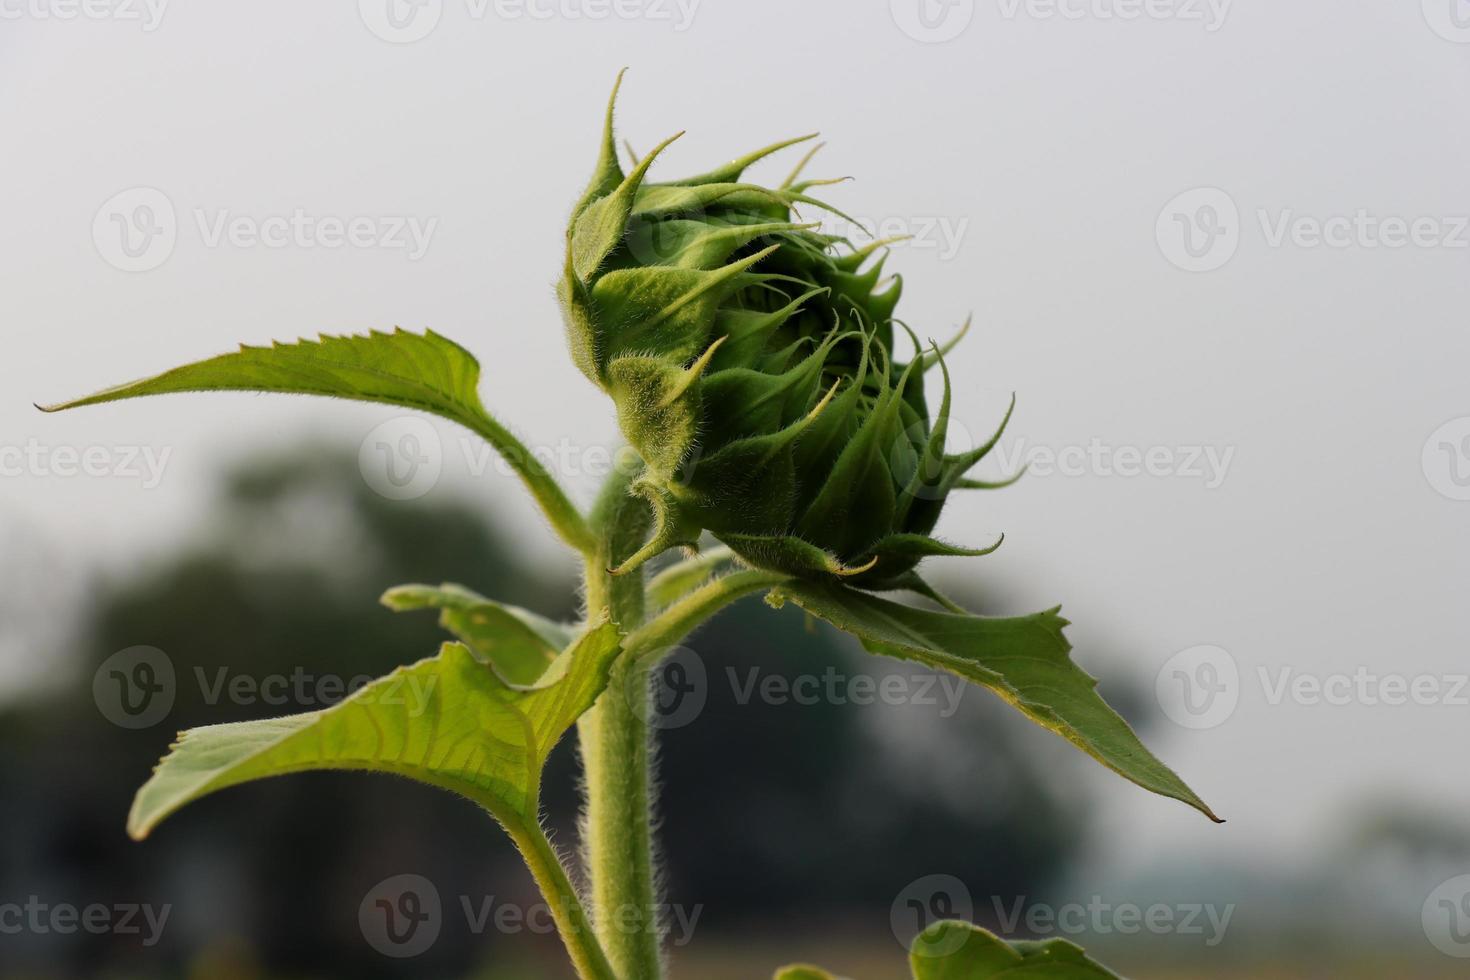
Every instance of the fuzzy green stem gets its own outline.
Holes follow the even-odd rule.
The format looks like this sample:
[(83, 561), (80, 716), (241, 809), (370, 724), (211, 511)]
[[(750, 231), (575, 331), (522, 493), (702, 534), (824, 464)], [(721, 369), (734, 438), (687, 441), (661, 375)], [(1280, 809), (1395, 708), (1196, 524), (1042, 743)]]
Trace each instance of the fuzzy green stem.
[(559, 856), (539, 826), (533, 823), (527, 828), (509, 830), (550, 909), (555, 923), (576, 969), (583, 980), (618, 980), (619, 976), (614, 970), (597, 938), (594, 928)]
[(563, 541), (583, 555), (590, 555), (597, 546), (595, 535), (582, 515), (553, 476), (517, 438), (487, 413), (467, 413), (458, 420), (487, 440), (511, 466), (535, 498), (554, 530)]
[(625, 657), (652, 667), (663, 652), (681, 641), (698, 626), (729, 604), (750, 593), (775, 587), (789, 580), (789, 576), (779, 573), (756, 570), (744, 570), (715, 578), (671, 604), (656, 617), (634, 630), (624, 639)]
[[(658, 887), (654, 858), (652, 797), (653, 752), (648, 725), (648, 669), (631, 657), (620, 657), (613, 667), (608, 688), (578, 723), (586, 796), (582, 841), (590, 880), (595, 930), (617, 976), (626, 980), (655, 980), (662, 974)], [(604, 607), (622, 630), (629, 633), (640, 625), (644, 614), (644, 578), (641, 570), (614, 577), (608, 570), (639, 547), (650, 529), (647, 503), (628, 494), (626, 474), (609, 480), (590, 520), (599, 537), (599, 547), (585, 564), (588, 614), (595, 617)]]
[[(628, 494), (629, 473), (610, 479), (589, 519), (600, 546), (586, 561), (585, 584), (589, 618), (606, 609), (624, 634), (624, 651), (613, 666), (607, 690), (578, 723), (586, 796), (582, 837), (597, 936), (617, 976), (625, 980), (655, 980), (662, 976), (660, 902), (653, 830), (654, 749), (648, 724), (650, 673), (664, 652), (725, 606), (746, 594), (783, 583), (785, 575), (759, 571), (740, 571), (712, 579), (676, 598), (645, 623), (649, 593), (642, 569), (614, 576), (609, 570), (641, 547), (651, 529), (648, 502)], [(676, 594), (675, 578), (687, 587), (696, 584), (702, 576), (683, 570), (662, 580), (670, 596)], [(718, 553), (700, 572), (715, 573), (727, 557)]]

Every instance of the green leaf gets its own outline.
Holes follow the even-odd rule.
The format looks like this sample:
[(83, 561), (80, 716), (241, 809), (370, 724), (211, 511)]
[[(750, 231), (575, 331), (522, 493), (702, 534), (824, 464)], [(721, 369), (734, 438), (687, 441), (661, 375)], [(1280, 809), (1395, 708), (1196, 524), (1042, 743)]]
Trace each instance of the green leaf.
[[(1087, 957), (1082, 949), (1064, 940), (1006, 942), (977, 926), (957, 920), (944, 920), (931, 925), (915, 939), (910, 951), (909, 962), (914, 980), (1122, 980), (1118, 976)], [(838, 980), (833, 974), (814, 966), (799, 964), (777, 970), (772, 980)]]
[(320, 395), (389, 404), (431, 412), (459, 423), (485, 438), (517, 471), (564, 540), (586, 553), (592, 546), (592, 537), (581, 516), (554, 479), (516, 438), (485, 411), (478, 394), (480, 368), (476, 359), (459, 345), (431, 331), (421, 335), (397, 329), (391, 334), (375, 331), (366, 336), (331, 336), (266, 347), (241, 346), (237, 352), (190, 364), (150, 378), (110, 388), (83, 398), (40, 408), (51, 412), (157, 394), (209, 391), (247, 391)]
[(441, 610), (440, 625), (463, 642), (483, 661), (489, 663), (510, 686), (525, 687), (536, 684), (556, 657), (572, 640), (572, 629), (519, 607), (490, 600), (462, 586), (447, 583), (440, 586), (406, 585), (389, 590), (380, 601), (390, 609), (401, 612), (434, 609)]
[(914, 980), (1055, 980), (1121, 980), (1118, 976), (1088, 958), (1080, 948), (1064, 940), (1007, 943), (983, 929), (965, 922), (947, 920), (934, 923), (916, 938), (910, 951), (910, 964)]
[(1223, 821), (1173, 772), (1146, 749), (1128, 725), (1095, 693), (1096, 681), (1070, 659), (1071, 646), (1062, 632), (1067, 623), (1055, 609), (1021, 618), (991, 618), (915, 609), (832, 583), (802, 581), (781, 586), (776, 597), (790, 596), (801, 608), (858, 637), (869, 651), (944, 669), (990, 689), (1039, 724), (1059, 734), (1107, 766), (1147, 790), (1188, 803), (1216, 822)]
[(838, 980), (834, 975), (817, 967), (805, 964), (798, 964), (778, 969), (774, 975), (773, 980)]
[(304, 771), (351, 770), (395, 774), (455, 792), (482, 805), (508, 827), (524, 828), (536, 826), (541, 772), (547, 757), (559, 739), (605, 688), (611, 662), (620, 650), (617, 629), (605, 622), (589, 630), (561, 654), (534, 690), (513, 689), (461, 644), (447, 642), (437, 656), (398, 669), (331, 708), (284, 718), (204, 727), (185, 732), (136, 797), (129, 819), (129, 834), (142, 840), (163, 820), (187, 804), (224, 788), (263, 778)]

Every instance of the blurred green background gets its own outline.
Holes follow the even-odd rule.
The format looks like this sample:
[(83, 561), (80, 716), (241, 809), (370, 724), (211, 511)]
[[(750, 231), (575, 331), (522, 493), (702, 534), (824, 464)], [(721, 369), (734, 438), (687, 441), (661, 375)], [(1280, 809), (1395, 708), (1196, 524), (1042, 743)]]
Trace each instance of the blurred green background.
[[(0, 978), (25, 978), (480, 978), (569, 977), (556, 937), (482, 911), (528, 912), (538, 899), (512, 848), (489, 819), (461, 800), (404, 781), (349, 775), (306, 775), (231, 790), (192, 806), (145, 843), (129, 843), (122, 830), (130, 799), (178, 728), (321, 708), (315, 681), (379, 675), (434, 651), (441, 637), (431, 618), (395, 616), (375, 604), (382, 590), (397, 583), (453, 581), (560, 618), (576, 615), (574, 567), (518, 558), (485, 508), (441, 500), (392, 502), (370, 491), (352, 459), (309, 445), (227, 473), (187, 544), (120, 571), (70, 570), (86, 582), (64, 630), (32, 633), (23, 583), (9, 583), (7, 642), (34, 643), (44, 681), (10, 687), (0, 711), (0, 902), (168, 908), (159, 935), (24, 928), (0, 930)], [(677, 681), (698, 703), (666, 697), (660, 737), (661, 835), (673, 919), (675, 976), (716, 980), (767, 976), (780, 962), (812, 961), (861, 980), (904, 976), (902, 941), (918, 915), (960, 913), (1015, 936), (1055, 934), (1006, 920), (1011, 909), (1162, 904), (1180, 923), (1195, 909), (1196, 927), (1128, 932), (1111, 910), (1066, 934), (1134, 978), (1467, 976), (1457, 961), (1435, 953), (1412, 916), (1384, 919), (1381, 907), (1418, 909), (1419, 883), (1470, 857), (1470, 840), (1457, 824), (1372, 804), (1343, 817), (1339, 858), (1313, 875), (1276, 879), (1248, 869), (1159, 869), (1128, 883), (1088, 881), (1088, 799), (1074, 775), (1090, 762), (1022, 722), (986, 693), (967, 690), (951, 714), (943, 687), (858, 651), (845, 638), (754, 600), (735, 607), (691, 640)], [(172, 709), (158, 724), (129, 729), (108, 721), (92, 682), (107, 657), (140, 644), (163, 650), (175, 671)], [(440, 901), (437, 938), (419, 955), (401, 959), (374, 948), (363, 903), (382, 882), (407, 874), (430, 882)], [(749, 696), (749, 684), (765, 677), (882, 677), (900, 670), (913, 704), (862, 704), (820, 696), (812, 704)], [(559, 748), (545, 782), (548, 818), (563, 845), (575, 840), (576, 761), (569, 740)], [(275, 705), (230, 693), (233, 680), (307, 682)], [(1112, 684), (1106, 694), (1143, 728), (1152, 721), (1137, 690)], [(963, 599), (981, 611), (1002, 611), (1005, 597), (980, 580)], [(33, 542), (6, 555), (11, 570), (45, 567), (45, 548)]]

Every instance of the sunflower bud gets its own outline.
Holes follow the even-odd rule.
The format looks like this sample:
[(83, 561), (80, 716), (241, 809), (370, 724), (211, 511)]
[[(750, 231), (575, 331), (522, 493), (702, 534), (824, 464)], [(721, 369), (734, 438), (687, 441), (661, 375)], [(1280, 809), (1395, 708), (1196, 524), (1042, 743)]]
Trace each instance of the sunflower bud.
[[(646, 464), (633, 489), (651, 502), (657, 521), (654, 536), (620, 571), (676, 545), (693, 545), (706, 530), (755, 566), (806, 576), (839, 576), (866, 588), (914, 587), (913, 567), (926, 555), (989, 553), (949, 546), (930, 536), (949, 491), (983, 484), (963, 478), (1001, 434), (966, 454), (944, 454), (951, 386), (940, 348), (925, 349), (893, 315), (903, 285), (898, 277), (883, 278), (886, 241), (858, 248), (799, 219), (801, 206), (839, 213), (808, 195), (825, 182), (799, 179), (814, 149), (777, 188), (742, 181), (748, 165), (811, 136), (773, 144), (702, 175), (670, 182), (647, 181), (649, 167), (672, 139), (657, 147), (625, 173), (618, 161), (610, 102), (596, 173), (568, 222), (565, 270), (559, 288), (573, 359), (583, 373), (613, 398), (621, 429)], [(932, 417), (925, 400), (924, 373), (937, 365), (943, 377), (943, 399)], [(902, 363), (895, 352), (895, 326), (902, 327), (913, 353)]]

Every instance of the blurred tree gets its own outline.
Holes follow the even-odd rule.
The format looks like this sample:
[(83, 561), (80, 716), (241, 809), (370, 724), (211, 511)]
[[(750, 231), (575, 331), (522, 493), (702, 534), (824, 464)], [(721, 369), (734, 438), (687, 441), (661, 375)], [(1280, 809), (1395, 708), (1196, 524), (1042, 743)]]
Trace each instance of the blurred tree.
[[(197, 804), (142, 845), (127, 842), (122, 829), (130, 799), (179, 728), (316, 709), (336, 698), (332, 683), (376, 676), (433, 652), (442, 638), (430, 617), (392, 615), (375, 604), (383, 588), (407, 581), (459, 581), (489, 595), (565, 618), (577, 611), (572, 563), (527, 563), (475, 509), (437, 496), (406, 504), (377, 497), (359, 477), (352, 459), (306, 447), (228, 474), (195, 544), (98, 583), (78, 617), (80, 671), (64, 693), (0, 710), (0, 898), (37, 893), (77, 904), (131, 902), (173, 905), (161, 943), (148, 949), (134, 937), (0, 936), (0, 976), (49, 976), (352, 977), (461, 976), (489, 961), (487, 979), (565, 975), (554, 937), (475, 932), (459, 899), (527, 905), (535, 894), (508, 842), (469, 804), (409, 783), (346, 774), (301, 776), (231, 791)], [(797, 933), (818, 922), (886, 923), (890, 901), (915, 877), (943, 871), (996, 895), (1035, 893), (1068, 860), (1076, 828), (1047, 786), (1016, 761), (1007, 726), (984, 692), (969, 690), (954, 718), (941, 718), (936, 708), (762, 698), (750, 680), (834, 672), (839, 679), (902, 668), (853, 651), (834, 632), (810, 632), (796, 611), (773, 613), (755, 600), (740, 604), (690, 642), (704, 671), (703, 710), (662, 736), (662, 831), (672, 902), (701, 907), (700, 931), (771, 928), (800, 909)], [(435, 884), (445, 908), (441, 937), (425, 955), (400, 962), (373, 951), (358, 926), (359, 904), (377, 882), (409, 872)], [(107, 657), (140, 644), (163, 650), (176, 672), (173, 707), (159, 723), (136, 731), (110, 723), (93, 700), (92, 678)], [(564, 744), (547, 776), (547, 806), (564, 842), (574, 838), (576, 761)], [(285, 682), (285, 702), (268, 703), (252, 694), (267, 677)], [(915, 743), (894, 748), (894, 730)]]

